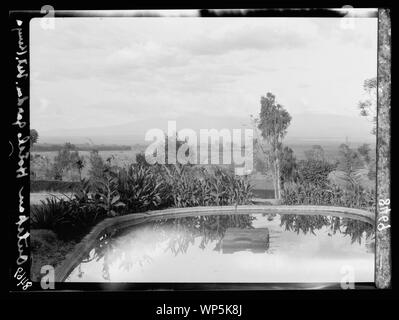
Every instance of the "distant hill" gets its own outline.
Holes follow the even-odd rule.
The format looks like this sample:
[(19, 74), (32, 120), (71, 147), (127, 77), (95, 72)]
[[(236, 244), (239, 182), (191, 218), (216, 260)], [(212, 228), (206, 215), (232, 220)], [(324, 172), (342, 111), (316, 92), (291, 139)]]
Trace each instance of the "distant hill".
[[(286, 143), (284, 144), (288, 146), (294, 151), (294, 154), (297, 160), (302, 160), (306, 159), (305, 155), (305, 151), (311, 149), (313, 145), (319, 145), (323, 148), (326, 159), (330, 160), (337, 160), (339, 156), (339, 148), (342, 143), (346, 143), (344, 141), (340, 143), (334, 142), (318, 141), (314, 143), (307, 142), (303, 143), (294, 142)], [(356, 142), (350, 142), (349, 140), (348, 144), (352, 149), (356, 149), (364, 143)], [(376, 148), (376, 143), (369, 143), (371, 150)], [(371, 151), (369, 155), (373, 158), (375, 152)]]
[[(343, 143), (347, 140), (353, 143), (373, 143), (375, 140), (375, 136), (371, 135), (372, 124), (366, 119), (360, 116), (351, 116), (327, 114), (293, 114), (291, 123), (285, 141), (289, 143), (321, 144), (321, 142), (330, 143)], [(145, 143), (144, 138), (146, 133), (149, 129), (156, 128), (166, 131), (168, 118), (161, 115), (150, 120), (125, 123), (115, 126), (90, 127), (86, 128), (73, 129), (61, 128), (54, 131), (39, 130), (39, 143), (57, 144), (63, 143), (67, 141), (76, 144), (84, 144), (92, 141), (96, 144), (113, 144), (124, 145), (141, 144)], [(176, 119), (177, 125), (177, 130), (188, 128), (192, 129), (199, 133), (199, 129), (238, 129), (251, 128), (249, 117), (233, 117), (229, 115), (222, 117), (214, 117), (209, 115), (195, 114), (189, 113)]]
[[(131, 150), (131, 146), (121, 145), (106, 145), (102, 144), (102, 145), (79, 144), (75, 144), (76, 149), (80, 151), (90, 151), (94, 150), (103, 151), (116, 151)], [(64, 143), (54, 144), (46, 144), (48, 143), (41, 144), (39, 143), (35, 144), (31, 150), (33, 152), (45, 152), (58, 151), (62, 149), (63, 147), (65, 142), (69, 142), (70, 141), (65, 141)]]

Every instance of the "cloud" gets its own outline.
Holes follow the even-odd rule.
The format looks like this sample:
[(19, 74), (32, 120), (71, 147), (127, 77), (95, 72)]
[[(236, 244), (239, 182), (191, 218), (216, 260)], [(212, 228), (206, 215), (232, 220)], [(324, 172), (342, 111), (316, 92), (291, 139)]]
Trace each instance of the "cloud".
[(272, 91), (291, 114), (305, 111), (359, 115), (356, 106), (362, 91), (363, 80), (374, 76), (376, 68), (376, 29), (373, 21), (364, 19), (356, 30), (348, 32), (338, 28), (340, 19), (320, 19), (208, 18), (170, 18), (71, 18), (56, 20), (55, 30), (42, 30), (37, 20), (31, 23), (31, 108), (32, 124), (39, 129), (51, 128), (56, 131), (61, 123), (70, 128), (90, 126), (118, 125), (133, 119), (150, 122), (161, 115), (173, 116), (190, 113), (218, 116), (241, 117), (244, 121), (252, 114), (258, 114), (260, 96)]
[(301, 29), (293, 28), (291, 24), (280, 20), (273, 23), (262, 23), (262, 20), (256, 19), (256, 23), (251, 23), (246, 19), (239, 23), (232, 22), (232, 27), (216, 28), (210, 33), (204, 33), (189, 39), (182, 44), (183, 48), (195, 54), (204, 55), (217, 55), (226, 54), (232, 51), (249, 50), (256, 50), (293, 49), (306, 47), (309, 42), (317, 35), (312, 25), (304, 23)]

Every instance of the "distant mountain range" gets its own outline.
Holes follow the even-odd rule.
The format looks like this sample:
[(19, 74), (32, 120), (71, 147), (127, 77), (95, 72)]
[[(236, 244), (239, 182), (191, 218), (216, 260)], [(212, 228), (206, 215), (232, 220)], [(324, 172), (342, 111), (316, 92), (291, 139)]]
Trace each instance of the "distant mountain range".
[[(354, 143), (371, 143), (375, 142), (375, 136), (371, 135), (372, 123), (366, 119), (360, 116), (353, 116), (326, 114), (292, 114), (292, 120), (285, 141), (287, 143), (296, 143), (317, 144), (322, 142), (327, 143), (345, 143), (346, 141)], [(149, 129), (158, 128), (166, 132), (168, 119), (162, 116), (154, 117), (151, 121), (131, 122), (118, 125), (74, 129), (60, 128), (55, 131), (45, 130), (39, 130), (39, 142), (55, 144), (69, 142), (73, 143), (114, 144), (130, 145), (135, 144), (145, 144), (144, 135)], [(189, 114), (170, 120), (176, 120), (177, 124), (177, 130), (185, 128), (190, 128), (199, 133), (199, 129), (240, 129), (251, 128), (251, 124), (249, 118), (240, 118), (227, 115), (223, 117), (216, 117), (208, 115), (196, 114)]]

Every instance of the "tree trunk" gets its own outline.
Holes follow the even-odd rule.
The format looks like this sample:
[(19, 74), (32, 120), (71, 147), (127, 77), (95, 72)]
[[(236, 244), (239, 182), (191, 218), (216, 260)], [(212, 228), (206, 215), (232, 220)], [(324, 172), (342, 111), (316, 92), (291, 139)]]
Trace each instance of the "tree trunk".
[(277, 160), (277, 164), (276, 168), (277, 172), (277, 185), (278, 195), (277, 199), (281, 199), (281, 188), (280, 173), (280, 169), (279, 160)]
[(277, 199), (278, 197), (277, 183), (276, 172), (276, 164), (274, 159), (271, 164), (272, 172), (273, 185), (274, 191), (274, 198)]
[(271, 169), (272, 173), (273, 186), (274, 194), (274, 198), (277, 199), (278, 195), (277, 185), (276, 174), (276, 170), (275, 161), (273, 160), (273, 156), (270, 155), (270, 152), (267, 157), (267, 161), (269, 170)]
[(278, 199), (278, 201), (281, 197), (281, 193), (280, 176), (280, 166), (278, 154), (278, 150), (276, 147), (275, 154), (275, 170), (276, 184), (276, 188), (277, 194), (276, 199)]

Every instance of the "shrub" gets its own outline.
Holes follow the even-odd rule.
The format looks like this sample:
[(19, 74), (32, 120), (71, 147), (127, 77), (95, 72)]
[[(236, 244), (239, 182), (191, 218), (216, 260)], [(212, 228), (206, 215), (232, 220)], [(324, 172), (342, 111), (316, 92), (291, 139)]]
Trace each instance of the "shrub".
[(176, 166), (170, 169), (166, 168), (169, 194), (172, 201), (172, 205), (176, 207), (204, 206), (242, 204), (249, 204), (252, 197), (252, 188), (247, 178), (235, 176), (233, 173), (219, 167), (212, 172), (208, 171), (204, 168), (199, 169), (176, 165)]
[(54, 196), (41, 201), (41, 205), (37, 205), (31, 206), (31, 225), (32, 229), (43, 229), (52, 230), (56, 233), (63, 234), (64, 228), (67, 224), (66, 216), (68, 215), (70, 208), (68, 201), (62, 200), (64, 199), (59, 199)]
[(199, 169), (191, 166), (178, 165), (174, 166), (145, 166), (136, 164), (124, 169), (120, 169), (116, 172), (109, 169), (105, 170), (102, 178), (95, 181), (82, 181), (78, 190), (67, 200), (51, 198), (34, 209), (33, 227), (52, 230), (62, 239), (75, 239), (88, 232), (90, 228), (106, 217), (118, 215), (172, 207), (204, 206), (246, 204), (250, 203), (252, 196), (252, 189), (247, 178), (236, 176), (227, 170), (218, 168), (211, 172), (203, 168)]
[(297, 172), (297, 163), (292, 149), (286, 146), (281, 152), (280, 155), (280, 175), (281, 183), (293, 181), (297, 178), (298, 173)]
[(90, 228), (108, 216), (116, 215), (115, 208), (120, 206), (118, 198), (115, 198), (115, 189), (106, 184), (98, 189), (93, 189), (92, 185), (87, 181), (83, 181), (79, 190), (76, 191), (74, 195), (66, 200), (54, 197), (46, 199), (46, 201), (41, 201), (41, 205), (36, 206), (32, 206), (32, 228), (37, 229), (46, 229), (54, 231), (58, 235), (60, 239), (73, 239), (78, 238), (88, 232)]
[(75, 231), (72, 233), (80, 234), (85, 232), (89, 229), (94, 225), (103, 219), (107, 216), (107, 212), (103, 207), (99, 205), (99, 198), (96, 194), (92, 192), (92, 185), (87, 181), (83, 181), (82, 186), (69, 200), (68, 204), (70, 209), (65, 219), (69, 227)]
[(328, 177), (329, 173), (335, 169), (335, 165), (332, 164), (326, 161), (318, 160), (310, 159), (312, 160), (302, 160), (298, 162), (298, 175), (297, 182), (302, 183), (310, 183), (318, 186), (322, 186), (328, 184)]
[(90, 168), (88, 172), (90, 179), (95, 180), (99, 179), (103, 177), (104, 170), (107, 168), (106, 164), (103, 159), (99, 154), (98, 150), (91, 150), (89, 160)]
[(131, 165), (129, 168), (120, 170), (118, 174), (117, 189), (120, 195), (120, 200), (126, 205), (124, 211), (127, 213), (146, 211), (168, 206), (170, 194), (167, 191), (167, 184), (161, 180), (159, 175), (155, 174), (154, 169), (150, 166), (139, 164), (136, 165)]
[(322, 187), (309, 183), (300, 184), (296, 183), (286, 183), (282, 193), (282, 202), (286, 205), (326, 205), (339, 206), (363, 209), (371, 211), (374, 211), (375, 203), (375, 196), (374, 192), (360, 188), (352, 190), (346, 190), (338, 186), (326, 184)]
[[(62, 180), (68, 172), (71, 179), (77, 180), (81, 180), (81, 171), (84, 165), (84, 158), (80, 156), (78, 151), (76, 147), (72, 144), (66, 143), (61, 150), (58, 151), (58, 153), (54, 159), (53, 165), (51, 169), (51, 173), (52, 177), (56, 180)], [(73, 173), (78, 170), (78, 177)]]
[(95, 185), (96, 189), (96, 193), (94, 195), (94, 199), (97, 200), (97, 204), (105, 210), (108, 216), (114, 216), (118, 215), (119, 208), (126, 205), (120, 200), (120, 196), (118, 190), (117, 191), (118, 185), (118, 178), (117, 174), (111, 170), (105, 170), (103, 178), (98, 180), (97, 184)]
[(366, 164), (362, 159), (361, 155), (356, 151), (351, 149), (346, 145), (344, 144), (340, 146), (340, 157), (338, 163), (337, 169), (330, 174), (330, 178), (331, 182), (346, 189), (350, 190), (354, 190), (359, 188), (368, 189), (374, 189), (374, 183), (369, 179), (369, 175), (370, 171)]

